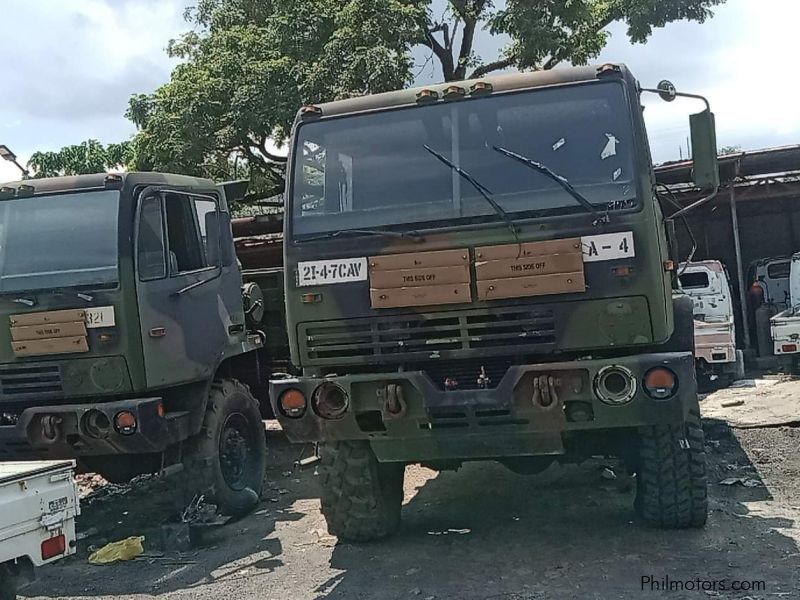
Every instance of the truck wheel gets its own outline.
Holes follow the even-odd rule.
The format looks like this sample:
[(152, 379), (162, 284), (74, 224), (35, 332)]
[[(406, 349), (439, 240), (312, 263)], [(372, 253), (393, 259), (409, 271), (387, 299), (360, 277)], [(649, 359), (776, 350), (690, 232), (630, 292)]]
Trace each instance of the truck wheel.
[(16, 600), (17, 596), (17, 588), (16, 579), (6, 565), (0, 565), (0, 600)]
[(403, 495), (404, 465), (399, 463), (379, 463), (367, 441), (343, 441), (319, 445), (321, 462), (319, 469), (322, 487), (321, 507), (331, 534), (346, 542), (365, 542), (383, 538), (395, 532), (399, 525)]
[(189, 451), (185, 459), (186, 470), (192, 489), (197, 489), (216, 505), (223, 514), (239, 516), (249, 512), (257, 505), (260, 499), (266, 465), (266, 435), (257, 400), (252, 395), (246, 386), (235, 380), (216, 380), (211, 386), (202, 431), (189, 442)]
[(704, 437), (698, 412), (690, 412), (684, 427), (673, 425), (657, 425), (640, 430), (639, 463), (637, 482), (636, 510), (648, 525), (668, 529), (702, 527), (706, 524), (708, 510), (706, 464), (704, 448)]

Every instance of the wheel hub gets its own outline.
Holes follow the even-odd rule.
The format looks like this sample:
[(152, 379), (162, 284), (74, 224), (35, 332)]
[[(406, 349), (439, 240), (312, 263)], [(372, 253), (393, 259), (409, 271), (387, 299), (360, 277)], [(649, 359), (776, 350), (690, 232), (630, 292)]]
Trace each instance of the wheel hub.
[(234, 489), (243, 489), (247, 484), (245, 480), (249, 469), (252, 455), (252, 448), (247, 431), (245, 419), (240, 415), (231, 415), (225, 423), (220, 439), (220, 463), (223, 476), (227, 484)]

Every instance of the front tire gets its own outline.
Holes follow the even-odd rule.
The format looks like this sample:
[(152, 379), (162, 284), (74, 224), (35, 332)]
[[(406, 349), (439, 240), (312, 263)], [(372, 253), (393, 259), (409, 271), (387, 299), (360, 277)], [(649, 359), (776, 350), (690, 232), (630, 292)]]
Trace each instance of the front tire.
[(257, 400), (252, 395), (247, 387), (235, 380), (216, 380), (211, 385), (204, 422), (200, 434), (191, 440), (185, 462), (190, 484), (193, 489), (197, 489), (224, 514), (238, 516), (243, 515), (253, 510), (260, 500), (266, 464), (266, 435)]
[(366, 542), (381, 539), (395, 532), (399, 526), (403, 495), (404, 465), (397, 463), (379, 463), (368, 441), (343, 441), (319, 445), (321, 462), (319, 469), (322, 488), (321, 506), (331, 534), (346, 542)]
[(698, 528), (704, 526), (707, 520), (708, 508), (706, 463), (704, 445), (704, 437), (698, 412), (691, 412), (684, 426), (678, 425), (659, 425), (643, 428), (639, 435), (639, 467), (637, 475), (636, 510), (647, 525), (667, 529)]

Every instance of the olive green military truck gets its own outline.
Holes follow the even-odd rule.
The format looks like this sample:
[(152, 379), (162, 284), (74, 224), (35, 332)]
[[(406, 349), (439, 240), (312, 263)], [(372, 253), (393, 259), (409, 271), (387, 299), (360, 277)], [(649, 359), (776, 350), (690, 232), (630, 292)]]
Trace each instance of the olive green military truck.
[[(272, 382), (270, 395), (283, 430), (295, 442), (318, 442), (323, 510), (330, 532), (346, 540), (363, 541), (388, 535), (399, 525), (405, 464), (421, 463), (435, 469), (455, 469), (465, 461), (497, 460), (516, 472), (536, 473), (555, 461), (573, 461), (595, 455), (618, 455), (638, 477), (637, 511), (648, 524), (670, 528), (703, 526), (707, 512), (705, 455), (694, 373), (691, 301), (672, 297), (677, 262), (673, 222), (658, 199), (640, 102), (641, 87), (624, 66), (606, 65), (504, 76), (402, 91), (303, 107), (296, 119), (288, 171), (284, 241), (286, 311), (292, 361), (302, 376)], [(708, 109), (691, 117), (696, 181), (703, 187), (718, 187), (713, 116)], [(667, 81), (656, 90), (668, 101), (679, 95)]]
[(27, 180), (0, 187), (0, 460), (36, 458), (75, 458), (112, 481), (126, 481), (136, 474), (173, 469), (188, 474), (188, 489), (212, 499), (227, 513), (245, 511), (258, 500), (265, 464), (265, 434), (259, 403), (248, 389), (267, 378), (259, 371), (263, 337), (256, 329), (264, 302), (252, 287), (244, 287), (234, 248), (225, 187), (200, 179), (150, 172)]

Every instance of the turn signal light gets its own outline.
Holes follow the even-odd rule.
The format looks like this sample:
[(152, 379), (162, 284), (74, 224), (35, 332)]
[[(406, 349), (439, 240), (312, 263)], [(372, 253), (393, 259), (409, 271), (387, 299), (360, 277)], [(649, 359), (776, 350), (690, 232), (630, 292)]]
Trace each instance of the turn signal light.
[(65, 554), (66, 550), (66, 538), (64, 534), (48, 539), (42, 542), (41, 547), (41, 554), (42, 560), (48, 560)]
[(293, 388), (285, 391), (280, 397), (279, 403), (281, 411), (285, 416), (292, 418), (299, 418), (305, 413), (307, 404), (306, 398), (302, 391)]
[(666, 399), (673, 396), (677, 388), (677, 380), (675, 374), (669, 369), (662, 367), (655, 367), (647, 372), (644, 379), (644, 386), (645, 390), (650, 397), (656, 399)]
[(116, 431), (123, 435), (130, 435), (136, 432), (137, 424), (135, 415), (129, 411), (120, 411), (115, 417), (114, 422)]

